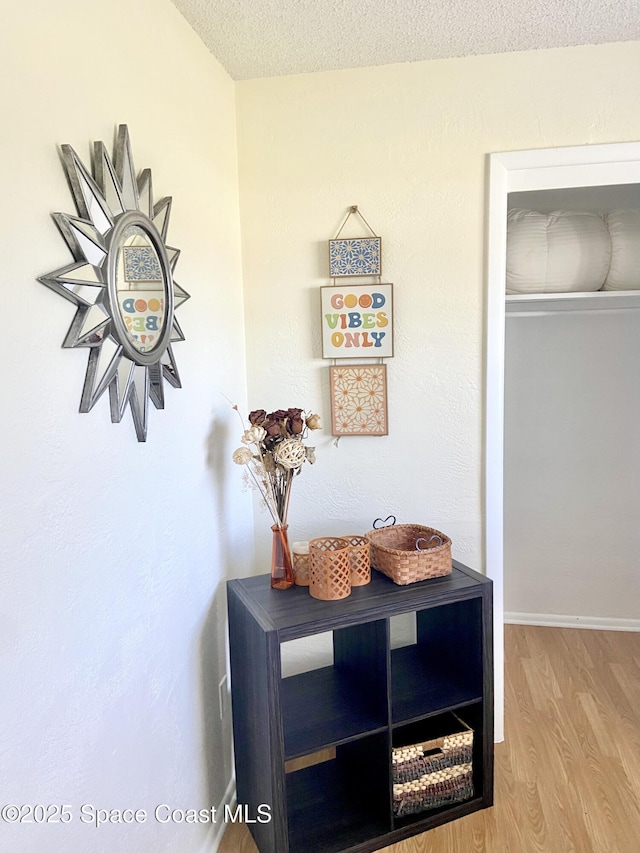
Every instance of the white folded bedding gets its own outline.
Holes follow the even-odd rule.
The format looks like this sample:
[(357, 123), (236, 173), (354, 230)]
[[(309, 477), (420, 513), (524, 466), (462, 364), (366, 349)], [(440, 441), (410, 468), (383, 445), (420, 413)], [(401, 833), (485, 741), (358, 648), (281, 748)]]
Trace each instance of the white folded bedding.
[[(507, 221), (507, 266), (506, 285), (507, 293), (548, 293), (601, 290), (610, 269), (612, 254), (612, 241), (604, 217), (596, 213), (577, 211), (555, 211), (551, 213), (541, 213), (530, 210), (517, 209), (509, 211)], [(640, 235), (637, 243), (640, 248)]]

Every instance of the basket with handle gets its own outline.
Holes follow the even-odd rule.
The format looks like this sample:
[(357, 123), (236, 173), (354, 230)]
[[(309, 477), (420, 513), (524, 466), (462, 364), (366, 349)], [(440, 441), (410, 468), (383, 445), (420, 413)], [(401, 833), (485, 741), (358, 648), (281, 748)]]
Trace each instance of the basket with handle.
[(393, 812), (398, 817), (469, 799), (474, 795), (473, 778), (473, 729), (451, 712), (449, 733), (423, 742), (392, 748)]
[(452, 573), (451, 540), (444, 533), (429, 527), (416, 524), (395, 524), (376, 528), (374, 523), (374, 529), (365, 534), (370, 546), (371, 566), (391, 578), (397, 585), (404, 585), (431, 578), (443, 576)]

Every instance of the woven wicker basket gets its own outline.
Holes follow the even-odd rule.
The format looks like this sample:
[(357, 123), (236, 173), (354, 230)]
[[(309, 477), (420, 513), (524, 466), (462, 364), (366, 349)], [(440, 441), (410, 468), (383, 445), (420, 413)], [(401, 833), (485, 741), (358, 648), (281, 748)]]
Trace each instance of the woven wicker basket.
[(320, 537), (310, 540), (309, 545), (310, 564), (309, 577), (309, 592), (312, 597), (323, 600), (336, 600), (348, 597), (351, 593), (351, 580), (350, 549), (349, 542), (345, 539), (334, 537)]
[[(370, 544), (371, 566), (389, 577), (398, 585), (404, 585), (427, 579), (450, 574), (452, 570), (451, 553), (451, 540), (444, 534), (432, 528), (413, 524), (399, 524), (371, 530), (365, 535)], [(437, 537), (434, 543), (430, 544), (431, 537)], [(422, 550), (415, 549), (417, 543)]]
[(371, 579), (370, 554), (370, 546), (368, 541), (365, 537), (356, 535), (341, 536), (350, 543), (351, 586), (360, 586), (368, 584)]
[(422, 776), (416, 781), (393, 785), (393, 807), (394, 815), (400, 817), (459, 802), (472, 798), (474, 793), (472, 774), (472, 765), (468, 763), (451, 767)]
[(455, 715), (451, 714), (451, 733), (425, 742), (394, 748), (392, 754), (393, 812), (398, 817), (419, 812), (471, 798), (474, 794), (472, 766), (474, 733), (472, 729)]

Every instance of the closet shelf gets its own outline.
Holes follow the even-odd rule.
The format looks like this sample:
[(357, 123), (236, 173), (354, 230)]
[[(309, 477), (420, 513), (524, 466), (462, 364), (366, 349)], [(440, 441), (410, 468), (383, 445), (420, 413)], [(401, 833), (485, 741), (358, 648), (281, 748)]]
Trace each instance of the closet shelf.
[(514, 294), (506, 295), (506, 315), (517, 315), (556, 312), (560, 311), (615, 310), (634, 308), (640, 309), (640, 290), (618, 291), (572, 292), (562, 293)]

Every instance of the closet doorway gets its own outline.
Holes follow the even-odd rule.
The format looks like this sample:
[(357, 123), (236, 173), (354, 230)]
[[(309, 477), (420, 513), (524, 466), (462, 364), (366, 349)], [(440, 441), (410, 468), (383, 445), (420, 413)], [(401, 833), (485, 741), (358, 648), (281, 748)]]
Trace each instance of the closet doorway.
[[(487, 275), (488, 284), (486, 326), (485, 493), (485, 557), (488, 575), (494, 580), (496, 695), (496, 740), (503, 739), (503, 711), (504, 689), (503, 677), (504, 571), (504, 503), (505, 399), (506, 245), (508, 196), (514, 193), (640, 184), (640, 142), (498, 153), (489, 156)], [(594, 298), (619, 299), (619, 309), (624, 309), (626, 299), (640, 298), (625, 294), (597, 294)]]

